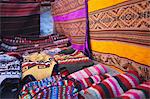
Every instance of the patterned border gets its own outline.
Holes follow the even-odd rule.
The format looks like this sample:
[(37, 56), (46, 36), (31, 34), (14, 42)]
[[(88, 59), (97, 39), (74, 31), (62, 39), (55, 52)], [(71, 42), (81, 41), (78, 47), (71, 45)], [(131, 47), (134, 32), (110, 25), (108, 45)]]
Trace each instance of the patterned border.
[[(80, 9), (85, 8), (84, 1), (86, 0), (75, 0), (78, 2), (76, 2), (73, 0), (57, 0), (59, 1), (54, 1), (56, 2), (52, 3), (52, 10), (55, 12), (51, 13), (56, 16), (61, 15), (67, 14), (68, 13), (73, 12)], [(59, 2), (59, 6), (58, 3), (57, 2)]]
[(89, 21), (90, 29), (91, 39), (100, 40), (110, 40), (117, 41), (126, 42), (150, 46), (150, 1), (148, 0), (130, 0), (132, 1), (128, 1), (105, 9), (102, 9), (89, 13)]
[(139, 74), (143, 76), (146, 80), (150, 79), (150, 66), (147, 66), (143, 64), (138, 63), (132, 60), (122, 57), (121, 57), (117, 55), (108, 53), (104, 53), (93, 51), (92, 50), (93, 59), (101, 63), (111, 66), (115, 66), (120, 69), (124, 71), (133, 70), (137, 71)]

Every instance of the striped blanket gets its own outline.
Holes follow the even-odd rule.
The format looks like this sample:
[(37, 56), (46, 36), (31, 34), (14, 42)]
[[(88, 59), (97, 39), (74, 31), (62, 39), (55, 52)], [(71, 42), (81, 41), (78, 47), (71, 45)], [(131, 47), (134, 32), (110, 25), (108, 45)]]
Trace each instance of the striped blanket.
[(114, 98), (119, 96), (126, 92), (128, 90), (132, 88), (135, 88), (140, 82), (139, 77), (132, 73), (126, 73), (124, 74), (120, 74), (113, 77), (108, 78), (104, 80), (100, 83), (95, 85), (93, 85), (90, 87), (84, 90), (80, 91), (80, 93), (84, 98), (89, 99), (99, 99), (110, 98)]
[(73, 82), (65, 80), (63, 80), (59, 75), (55, 75), (57, 76), (53, 76), (48, 78), (43, 79), (43, 80), (31, 82), (25, 85), (21, 91), (21, 98), (23, 99), (27, 98), (42, 99), (77, 99), (77, 93), (76, 95), (77, 89), (74, 88), (73, 83)]
[(69, 40), (66, 36), (62, 35), (52, 34), (54, 35), (45, 36), (41, 37), (37, 36), (16, 36), (18, 37), (14, 36), (8, 36), (4, 38), (2, 38), (3, 43), (1, 45), (2, 49), (6, 51), (15, 51), (23, 54), (25, 52), (33, 52), (40, 51), (44, 49), (60, 48), (64, 48), (70, 46), (69, 44)]
[(93, 75), (99, 74), (103, 74), (107, 72), (107, 68), (104, 66), (100, 64), (98, 64), (93, 66), (92, 66), (81, 70), (76, 72), (69, 75), (68, 76), (69, 79), (73, 78), (77, 80), (82, 80), (80, 79), (88, 78)]
[(2, 2), (1, 4), (0, 2), (1, 11), (0, 9), (1, 26), (1, 31), (0, 31), (2, 36), (4, 37), (10, 35), (8, 36), (17, 35), (39, 35), (40, 31), (40, 3), (33, 2), (27, 3), (25, 3), (21, 2), (23, 3), (7, 2)]
[(126, 92), (119, 97), (115, 98), (118, 99), (150, 99), (150, 80), (148, 81), (147, 81), (137, 86), (136, 87), (136, 88), (131, 89)]

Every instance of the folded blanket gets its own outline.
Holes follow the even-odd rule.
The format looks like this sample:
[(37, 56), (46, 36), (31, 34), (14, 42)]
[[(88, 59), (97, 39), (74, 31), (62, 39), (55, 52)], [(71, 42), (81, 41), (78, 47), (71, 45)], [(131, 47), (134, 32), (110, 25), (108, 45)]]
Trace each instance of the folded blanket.
[(79, 90), (77, 91), (80, 91), (92, 86), (92, 85), (97, 84), (101, 82), (105, 79), (109, 77), (113, 77), (111, 76), (110, 75), (106, 73), (107, 74), (101, 75), (102, 74), (91, 76), (87, 77), (89, 78), (84, 78), (80, 80), (78, 80), (71, 78), (71, 80), (75, 83), (75, 87)]
[(74, 53), (76, 51), (72, 48), (68, 48), (68, 49), (63, 50), (60, 52), (58, 53), (61, 54), (65, 54), (66, 55)]
[(40, 53), (37, 52), (26, 55), (23, 55), (24, 61), (25, 62), (47, 62), (51, 61), (52, 57), (44, 52), (45, 51), (41, 52), (43, 51), (39, 52)]
[(40, 51), (46, 49), (58, 48), (62, 48), (70, 46), (69, 44), (69, 40), (68, 39), (65, 35), (53, 34), (54, 35), (44, 36), (40, 36), (42, 37), (37, 36), (33, 35), (35, 36), (9, 36), (2, 38), (2, 41), (5, 42), (1, 44), (3, 50), (7, 51), (11, 51), (20, 52), (18, 53), (24, 54), (24, 52), (35, 52)]
[(93, 60), (91, 60), (86, 57), (84, 58), (70, 59), (69, 59), (58, 61), (58, 69), (60, 72), (64, 70), (68, 70), (69, 74), (70, 74), (77, 71), (90, 66), (94, 65), (95, 64), (91, 61)]
[(7, 54), (1, 54), (0, 57), (0, 85), (2, 82), (3, 81), (8, 78), (16, 78), (20, 79), (21, 77), (21, 64), (20, 60), (13, 56), (11, 56)]
[(97, 65), (92, 66), (81, 70), (76, 72), (69, 75), (68, 76), (69, 79), (73, 78), (77, 80), (80, 80), (84, 78), (88, 78), (93, 75), (99, 74), (103, 74), (107, 72), (107, 68), (101, 64), (97, 64)]
[(72, 81), (70, 80), (63, 80), (60, 75), (56, 75), (56, 76), (49, 77), (42, 80), (38, 81), (31, 82), (25, 85), (21, 91), (21, 98), (33, 98), (38, 99), (36, 98), (41, 99), (56, 99), (60, 98), (61, 99), (63, 98), (68, 99), (72, 99), (73, 97), (77, 97), (77, 93), (76, 95), (77, 90), (74, 87), (74, 85)]
[(120, 74), (116, 76), (108, 78), (104, 80), (100, 83), (95, 85), (93, 85), (90, 87), (84, 90), (80, 91), (80, 94), (87, 99), (99, 99), (112, 98), (117, 97), (121, 95), (128, 90), (132, 88), (135, 88), (139, 83), (140, 82), (137, 76), (133, 74), (129, 73), (124, 73), (126, 74)]
[(78, 99), (77, 96), (78, 98), (78, 94), (75, 92), (77, 92), (75, 88), (72, 86), (51, 86), (53, 87), (38, 88), (29, 92), (28, 94), (22, 96), (21, 98), (24, 99), (34, 99), (32, 98), (37, 99)]
[(118, 99), (150, 99), (150, 80), (148, 81), (143, 83), (137, 86), (136, 87), (136, 88), (131, 89), (126, 92), (119, 97), (115, 98)]
[[(75, 51), (72, 53), (67, 55), (61, 54), (55, 55), (54, 57), (57, 62), (58, 60), (58, 63), (62, 61), (60, 60), (64, 61), (63, 60), (65, 61), (67, 59), (71, 59), (82, 58), (86, 57), (82, 52), (75, 50), (77, 51)], [(88, 56), (87, 58), (89, 59)]]
[(31, 75), (35, 77), (35, 79), (40, 80), (45, 78), (51, 76), (53, 69), (56, 64), (57, 63), (53, 60), (52, 60), (48, 62), (26, 62), (22, 64), (22, 76), (23, 78), (28, 75)]

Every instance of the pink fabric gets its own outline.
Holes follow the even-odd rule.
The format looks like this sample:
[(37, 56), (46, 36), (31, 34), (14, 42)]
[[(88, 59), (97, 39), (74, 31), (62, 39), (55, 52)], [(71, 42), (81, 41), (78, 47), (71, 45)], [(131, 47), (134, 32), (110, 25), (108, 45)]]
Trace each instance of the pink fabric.
[(130, 78), (133, 83), (134, 81), (135, 86), (137, 86), (139, 84), (134, 77), (130, 76), (132, 75), (124, 74), (126, 75)]
[(109, 80), (113, 85), (116, 91), (117, 96), (120, 96), (121, 94), (118, 88), (117, 89), (117, 85), (114, 83), (113, 79), (109, 79)]
[(68, 14), (63, 15), (59, 16), (55, 16), (54, 19), (54, 21), (58, 22), (61, 21), (61, 22), (66, 21), (77, 19), (82, 18), (84, 18), (86, 14), (85, 13), (85, 8), (83, 9), (81, 9)]
[(130, 92), (125, 93), (128, 94), (132, 94), (130, 95), (134, 96), (135, 99), (140, 99), (140, 97), (137, 93), (129, 91)]

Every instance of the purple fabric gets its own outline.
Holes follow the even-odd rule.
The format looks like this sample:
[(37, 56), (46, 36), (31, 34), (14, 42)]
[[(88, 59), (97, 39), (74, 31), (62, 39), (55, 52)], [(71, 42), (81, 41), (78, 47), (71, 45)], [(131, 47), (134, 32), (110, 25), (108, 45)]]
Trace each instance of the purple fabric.
[(58, 21), (56, 22), (60, 21), (62, 22), (63, 21), (74, 20), (75, 19), (84, 18), (86, 14), (85, 15), (86, 9), (85, 8), (83, 9), (81, 9), (77, 11), (67, 14), (60, 16), (56, 16), (54, 17), (54, 21)]
[(91, 54), (89, 46), (90, 46), (89, 43), (90, 45), (89, 40), (89, 26), (88, 13), (88, 0), (85, 0), (85, 6), (86, 12), (85, 10), (86, 14), (86, 35), (84, 36), (86, 36), (85, 40), (86, 38), (85, 43), (85, 47), (84, 51), (91, 59)]
[(72, 44), (72, 48), (79, 50), (84, 51), (84, 45)]
[[(56, 26), (56, 31), (65, 34), (67, 34), (69, 39), (72, 44), (72, 46), (74, 49), (82, 51), (89, 56), (90, 54), (89, 47), (88, 43), (89, 44), (88, 38), (89, 33), (88, 20), (88, 10), (87, 3), (88, 5), (88, 0), (61, 0), (58, 2), (54, 2), (52, 5), (52, 11), (54, 15), (54, 19)], [(70, 3), (74, 3), (76, 5), (74, 6), (65, 5)], [(68, 14), (63, 14), (66, 13)], [(78, 9), (79, 8), (81, 9)], [(79, 39), (76, 39), (77, 38)]]

